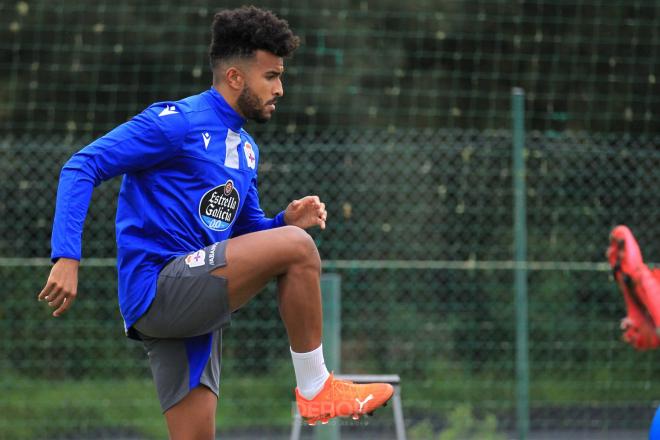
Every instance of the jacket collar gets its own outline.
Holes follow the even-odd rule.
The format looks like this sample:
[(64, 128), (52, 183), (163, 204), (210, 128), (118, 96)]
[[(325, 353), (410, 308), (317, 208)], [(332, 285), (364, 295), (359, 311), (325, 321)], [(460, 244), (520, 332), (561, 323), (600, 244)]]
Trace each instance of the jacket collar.
[(207, 92), (205, 92), (217, 114), (225, 125), (233, 131), (239, 132), (247, 120), (238, 114), (227, 102), (224, 98), (215, 88), (211, 87)]

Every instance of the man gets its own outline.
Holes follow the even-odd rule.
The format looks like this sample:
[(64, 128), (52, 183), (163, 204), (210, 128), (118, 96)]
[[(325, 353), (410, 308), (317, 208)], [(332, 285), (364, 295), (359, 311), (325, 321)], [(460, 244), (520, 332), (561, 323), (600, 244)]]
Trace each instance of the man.
[(52, 240), (53, 269), (38, 299), (47, 301), (56, 318), (68, 310), (76, 298), (82, 229), (94, 185), (124, 173), (116, 219), (120, 308), (128, 337), (144, 341), (159, 398), (172, 439), (214, 439), (222, 329), (229, 324), (231, 313), (246, 304), (270, 279), (277, 278), (280, 313), (288, 334), (297, 385), (295, 392), (300, 413), (311, 424), (337, 416), (358, 416), (372, 412), (392, 397), (392, 387), (387, 384), (358, 385), (334, 379), (325, 367), (321, 343), (322, 317), (320, 290), (320, 259), (314, 243), (304, 229), (317, 226), (324, 230), (327, 217), (325, 206), (315, 195), (295, 200), (274, 218), (266, 218), (260, 207), (256, 184), (259, 152), (255, 141), (241, 128), (246, 121), (268, 122), (282, 93), (283, 58), (292, 54), (299, 42), (286, 23), (272, 13), (252, 7), (221, 11), (214, 16), (209, 54), (214, 86), (206, 92), (175, 102), (157, 103), (75, 154), (63, 167), (59, 184)]

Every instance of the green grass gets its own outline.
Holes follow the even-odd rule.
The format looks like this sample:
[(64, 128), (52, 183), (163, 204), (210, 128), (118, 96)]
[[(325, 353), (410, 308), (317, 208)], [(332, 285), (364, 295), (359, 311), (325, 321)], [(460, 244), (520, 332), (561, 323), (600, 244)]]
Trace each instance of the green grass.
[[(18, 440), (73, 435), (93, 437), (95, 432), (106, 430), (149, 438), (167, 438), (167, 432), (151, 379), (73, 380), (26, 379), (17, 375), (5, 374), (0, 379), (0, 437)], [(440, 361), (426, 374), (427, 380), (403, 376), (402, 383), (404, 409), (407, 414), (435, 418), (445, 418), (458, 405), (469, 403), (483, 411), (494, 413), (513, 410), (515, 383), (509, 374), (492, 372), (470, 373)], [(216, 424), (219, 432), (243, 428), (269, 428), (290, 426), (293, 378), (289, 364), (284, 364), (265, 376), (243, 375), (232, 368), (224, 369)], [(604, 368), (581, 373), (544, 375), (532, 373), (530, 396), (532, 406), (609, 406), (629, 402), (654, 404), (660, 394), (660, 382), (636, 379), (632, 371), (611, 371)]]
[(130, 432), (140, 433), (147, 437), (164, 438), (167, 434), (151, 380), (91, 380), (85, 381), (59, 380), (2, 380), (3, 398), (0, 402), (0, 438), (24, 439), (35, 438), (45, 438), (75, 432), (79, 433), (92, 432), (101, 429), (120, 429)]
[[(47, 438), (69, 434), (82, 434), (108, 430), (136, 434), (148, 438), (167, 438), (167, 432), (151, 379), (85, 380), (81, 381), (65, 380), (40, 380), (3, 377), (0, 383), (3, 395), (0, 401), (0, 438), (23, 439)], [(288, 380), (275, 380), (271, 377), (260, 378), (246, 377), (227, 380), (222, 384), (217, 423), (219, 431), (244, 427), (255, 427), (255, 417), (258, 421), (257, 426), (287, 426), (290, 422), (292, 394)], [(269, 407), (268, 411), (263, 411), (263, 405)]]

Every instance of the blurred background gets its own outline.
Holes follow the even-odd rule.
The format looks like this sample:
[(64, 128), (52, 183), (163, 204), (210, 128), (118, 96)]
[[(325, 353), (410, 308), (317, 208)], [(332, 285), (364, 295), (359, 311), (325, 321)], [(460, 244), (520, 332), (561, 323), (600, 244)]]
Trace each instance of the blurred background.
[[(324, 261), (324, 271), (341, 275), (341, 372), (400, 374), (408, 439), (520, 438), (521, 413), (529, 423), (529, 438), (643, 438), (660, 398), (659, 352), (636, 352), (620, 340), (619, 320), (625, 313), (622, 297), (610, 277), (604, 256), (611, 227), (626, 223), (637, 237), (647, 261), (660, 260), (660, 208), (656, 187), (660, 172), (660, 3), (654, 0), (510, 0), (259, 1), (286, 19), (302, 40), (302, 46), (286, 64), (285, 94), (271, 123), (246, 127), (261, 146), (260, 189), (263, 209), (272, 216), (296, 196), (318, 193), (330, 209), (328, 229), (312, 232)], [(51, 227), (59, 169), (72, 153), (156, 101), (179, 99), (209, 88), (211, 79), (206, 54), (213, 11), (241, 2), (96, 0), (0, 1), (0, 330), (0, 439), (166, 438), (166, 430), (141, 344), (125, 339), (116, 299), (114, 216), (120, 178), (103, 184), (95, 192), (86, 223), (78, 302), (66, 316), (55, 320), (36, 297), (48, 277)], [(275, 290), (272, 286), (236, 315), (225, 337), (218, 431), (221, 438), (288, 438), (294, 382), (286, 335), (278, 316)], [(524, 140), (527, 264), (515, 266), (511, 87), (524, 88)], [(525, 381), (516, 365), (517, 308), (514, 281), (514, 267), (526, 269), (528, 304), (528, 332), (529, 416), (516, 411), (526, 404), (515, 389)], [(393, 416), (386, 409), (364, 423), (345, 423), (341, 431), (356, 438), (392, 438)]]

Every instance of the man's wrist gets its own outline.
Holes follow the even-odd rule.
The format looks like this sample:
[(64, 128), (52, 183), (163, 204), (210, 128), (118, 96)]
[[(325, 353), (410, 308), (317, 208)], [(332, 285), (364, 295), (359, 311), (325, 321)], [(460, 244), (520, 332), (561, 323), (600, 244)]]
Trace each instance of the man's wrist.
[(53, 256), (51, 259), (52, 262), (55, 263), (62, 261), (63, 263), (70, 264), (74, 264), (78, 265), (80, 264), (80, 260), (81, 259), (72, 257), (64, 256)]
[(277, 214), (275, 218), (275, 227), (279, 227), (288, 225), (289, 223), (287, 222), (286, 215), (286, 210), (284, 210)]

